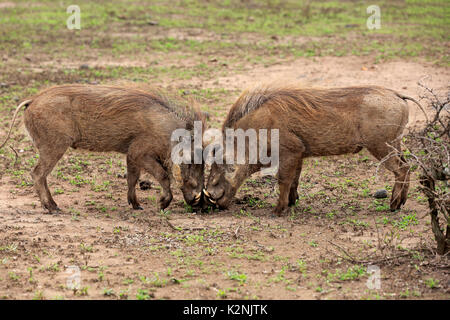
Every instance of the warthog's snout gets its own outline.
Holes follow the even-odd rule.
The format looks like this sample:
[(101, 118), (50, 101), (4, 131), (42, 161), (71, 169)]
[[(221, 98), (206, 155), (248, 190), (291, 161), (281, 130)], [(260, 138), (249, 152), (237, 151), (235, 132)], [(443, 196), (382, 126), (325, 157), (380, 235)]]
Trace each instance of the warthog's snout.
[(185, 200), (187, 204), (194, 208), (198, 208), (201, 207), (204, 201), (203, 200), (203, 192), (200, 192), (190, 197), (189, 198), (185, 196)]

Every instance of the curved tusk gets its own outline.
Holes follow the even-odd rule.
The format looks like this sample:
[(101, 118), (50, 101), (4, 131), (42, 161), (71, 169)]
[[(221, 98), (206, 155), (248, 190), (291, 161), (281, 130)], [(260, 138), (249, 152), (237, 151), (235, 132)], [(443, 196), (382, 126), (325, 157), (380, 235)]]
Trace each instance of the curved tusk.
[(200, 191), (200, 193), (196, 195), (194, 199), (196, 203), (197, 202), (200, 200), (202, 194)]
[(216, 201), (206, 189), (203, 189), (203, 194), (204, 192), (206, 199), (207, 197), (207, 201), (214, 205), (216, 205)]
[(212, 198), (210, 193), (205, 189), (203, 189), (203, 192), (207, 198)]

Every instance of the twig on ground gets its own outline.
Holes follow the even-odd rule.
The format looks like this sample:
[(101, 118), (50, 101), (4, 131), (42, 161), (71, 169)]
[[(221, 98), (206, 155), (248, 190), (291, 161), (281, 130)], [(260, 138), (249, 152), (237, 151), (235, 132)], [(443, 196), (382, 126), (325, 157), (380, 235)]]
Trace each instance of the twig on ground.
[(335, 255), (343, 259), (351, 262), (357, 264), (379, 264), (403, 257), (410, 256), (411, 254), (410, 252), (396, 255), (391, 257), (384, 257), (376, 259), (370, 260), (359, 260), (355, 258), (351, 255), (344, 249), (338, 245), (330, 241), (329, 242), (329, 243), (336, 247), (343, 253), (348, 257), (339, 256), (341, 255), (335, 254)]

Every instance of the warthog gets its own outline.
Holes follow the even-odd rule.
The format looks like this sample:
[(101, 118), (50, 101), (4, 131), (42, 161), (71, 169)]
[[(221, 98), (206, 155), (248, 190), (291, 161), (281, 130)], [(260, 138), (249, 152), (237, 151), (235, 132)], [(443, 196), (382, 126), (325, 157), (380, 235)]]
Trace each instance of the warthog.
[[(161, 184), (162, 192), (159, 202), (161, 209), (167, 208), (173, 198), (170, 186), (171, 160), (171, 150), (174, 144), (171, 140), (172, 131), (181, 128), (188, 130), (193, 133), (193, 125), (196, 120), (204, 121), (201, 113), (189, 107), (176, 99), (172, 99), (157, 89), (142, 90), (128, 86), (61, 85), (46, 89), (20, 104), (17, 108), (5, 144), (9, 137), (16, 116), (22, 106), (26, 106), (24, 114), (25, 126), (35, 146), (39, 152), (39, 160), (32, 173), (35, 189), (45, 209), (52, 213), (60, 210), (50, 194), (46, 178), (69, 147), (101, 152), (113, 151), (126, 154), (127, 166), (128, 201), (134, 209), (142, 209), (136, 197), (135, 187), (140, 175), (141, 169), (145, 169)], [(203, 180), (203, 164), (181, 164), (180, 169), (182, 180), (182, 192), (187, 203), (194, 206), (199, 205), (202, 198)]]
[[(395, 182), (390, 203), (391, 210), (395, 210), (405, 203), (409, 184), (409, 168), (402, 157), (397, 155), (387, 156), (392, 154), (393, 148), (400, 151), (400, 137), (408, 121), (408, 107), (405, 100), (412, 100), (420, 106), (414, 99), (402, 95), (392, 90), (381, 87), (371, 86), (328, 89), (309, 89), (292, 86), (279, 87), (266, 85), (243, 93), (231, 108), (222, 128), (224, 133), (226, 128), (239, 129), (279, 129), (279, 166), (277, 175), (280, 192), (278, 203), (274, 210), (275, 214), (280, 215), (289, 205), (293, 205), (298, 197), (297, 188), (303, 159), (309, 157), (336, 155), (359, 152), (362, 148), (366, 148), (379, 160), (383, 159), (385, 167), (395, 174)], [(228, 164), (213, 164), (204, 195), (209, 202), (222, 208), (227, 208), (239, 187), (248, 176), (260, 170), (263, 165), (247, 164), (236, 165), (232, 173)], [(250, 144), (245, 145), (247, 155)], [(272, 147), (268, 145), (269, 152)]]

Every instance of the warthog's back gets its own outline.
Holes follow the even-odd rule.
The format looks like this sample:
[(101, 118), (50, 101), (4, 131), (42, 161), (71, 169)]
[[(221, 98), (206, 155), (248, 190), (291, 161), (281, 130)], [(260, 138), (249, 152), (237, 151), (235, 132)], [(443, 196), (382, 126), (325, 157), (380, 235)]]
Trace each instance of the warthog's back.
[(282, 141), (283, 137), (289, 136), (293, 132), (302, 142), (305, 147), (305, 156), (315, 156), (336, 155), (357, 152), (363, 147), (383, 141), (390, 142), (401, 134), (408, 120), (408, 113), (407, 104), (393, 91), (385, 88), (372, 86), (329, 89), (306, 89), (294, 87), (272, 87), (268, 86), (244, 93), (235, 104), (230, 111), (224, 127), (267, 128), (278, 128), (280, 132), (280, 143), (290, 144), (290, 141)]
[(126, 153), (130, 142), (138, 136), (146, 135), (153, 144), (158, 141), (169, 141), (171, 130), (183, 125), (183, 121), (174, 116), (174, 112), (163, 98), (157, 94), (133, 89), (108, 86), (64, 85), (48, 89), (33, 97), (33, 101), (25, 113), (25, 120), (28, 131), (34, 140), (39, 139), (39, 128), (45, 128), (49, 131), (54, 132), (55, 138), (59, 135), (69, 136), (73, 142), (72, 147), (96, 151), (114, 151)]

